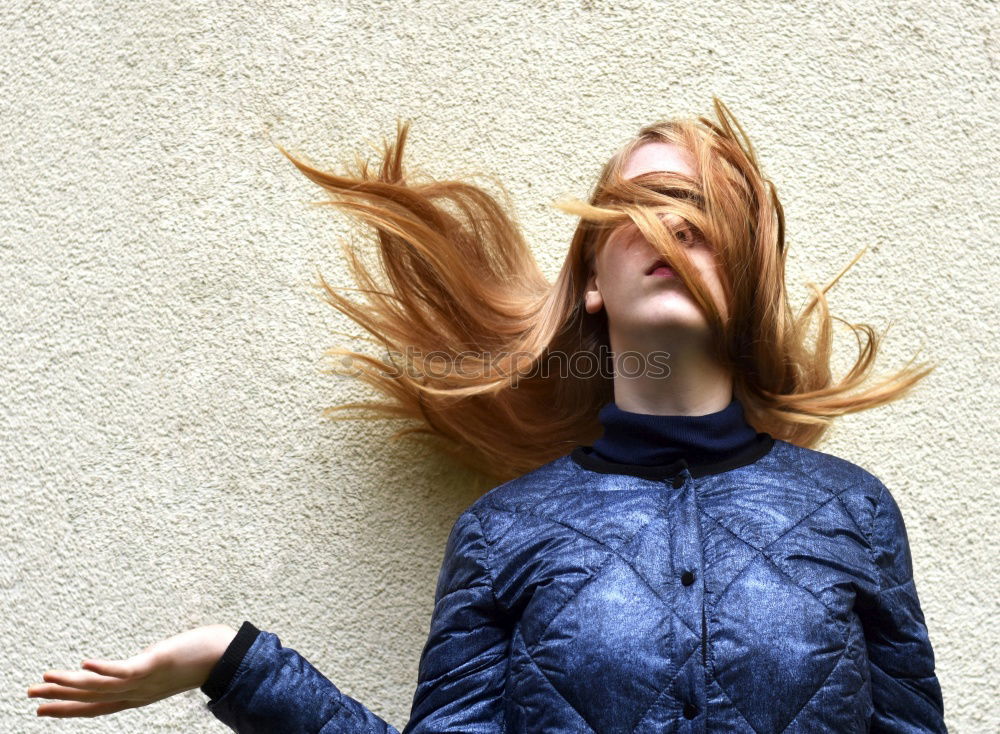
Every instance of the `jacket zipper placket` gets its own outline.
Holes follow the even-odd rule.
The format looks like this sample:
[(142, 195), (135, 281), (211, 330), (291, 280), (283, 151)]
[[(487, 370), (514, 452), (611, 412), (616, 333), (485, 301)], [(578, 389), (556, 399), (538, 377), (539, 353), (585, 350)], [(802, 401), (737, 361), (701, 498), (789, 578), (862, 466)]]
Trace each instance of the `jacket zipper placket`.
[(707, 630), (704, 595), (703, 597), (702, 606), (702, 647), (703, 667), (707, 668)]

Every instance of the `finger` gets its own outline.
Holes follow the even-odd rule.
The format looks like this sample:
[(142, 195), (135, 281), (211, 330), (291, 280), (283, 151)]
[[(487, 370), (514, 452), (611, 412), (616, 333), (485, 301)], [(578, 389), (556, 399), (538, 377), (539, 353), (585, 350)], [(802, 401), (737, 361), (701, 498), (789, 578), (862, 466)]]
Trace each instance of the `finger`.
[(87, 670), (93, 671), (102, 675), (120, 678), (126, 678), (134, 676), (136, 673), (135, 665), (127, 661), (119, 661), (97, 660), (92, 659), (83, 661), (82, 667)]
[(70, 717), (91, 717), (113, 713), (138, 706), (135, 702), (122, 701), (100, 703), (76, 703), (54, 704), (43, 704), (36, 710), (36, 715), (61, 718)]
[(95, 702), (118, 701), (122, 700), (122, 694), (114, 692), (102, 692), (50, 684), (42, 684), (30, 687), (28, 693), (28, 697), (87, 702)]
[(107, 676), (88, 671), (49, 671), (42, 675), (44, 681), (65, 686), (96, 691), (113, 692), (126, 691), (134, 685), (132, 680)]

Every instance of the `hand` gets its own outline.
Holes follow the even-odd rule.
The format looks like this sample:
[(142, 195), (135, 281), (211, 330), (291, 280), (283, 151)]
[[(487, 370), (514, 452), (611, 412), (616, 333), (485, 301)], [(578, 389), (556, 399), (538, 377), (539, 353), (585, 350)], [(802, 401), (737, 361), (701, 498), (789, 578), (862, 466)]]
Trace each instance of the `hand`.
[(92, 717), (137, 707), (201, 686), (236, 634), (236, 630), (224, 625), (209, 625), (184, 632), (151, 645), (135, 656), (119, 661), (89, 659), (82, 662), (83, 671), (49, 671), (43, 674), (44, 683), (28, 688), (28, 697), (68, 700), (78, 703), (42, 704), (37, 710), (37, 716), (68, 717)]

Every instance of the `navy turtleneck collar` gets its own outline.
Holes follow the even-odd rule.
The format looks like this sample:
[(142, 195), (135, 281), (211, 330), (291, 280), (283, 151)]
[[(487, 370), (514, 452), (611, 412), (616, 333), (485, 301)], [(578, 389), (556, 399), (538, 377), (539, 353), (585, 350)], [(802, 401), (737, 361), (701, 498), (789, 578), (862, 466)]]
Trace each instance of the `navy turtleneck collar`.
[(774, 440), (768, 433), (759, 433), (746, 421), (741, 402), (734, 396), (728, 406), (720, 411), (704, 415), (657, 415), (637, 413), (623, 410), (612, 401), (603, 406), (598, 415), (605, 432), (591, 447), (580, 447), (573, 452), (574, 458), (586, 467), (600, 471), (634, 474), (651, 478), (666, 477), (687, 467), (694, 477), (730, 469), (757, 459), (770, 449)]

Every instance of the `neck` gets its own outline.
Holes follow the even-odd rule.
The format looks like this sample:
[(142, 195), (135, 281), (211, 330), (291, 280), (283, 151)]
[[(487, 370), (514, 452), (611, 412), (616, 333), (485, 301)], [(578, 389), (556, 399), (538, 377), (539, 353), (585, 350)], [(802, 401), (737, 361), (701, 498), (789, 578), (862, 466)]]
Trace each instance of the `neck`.
[[(651, 374), (651, 369), (641, 370), (642, 374), (634, 377), (620, 374), (630, 366), (624, 363), (622, 368), (614, 370), (614, 402), (622, 410), (653, 415), (702, 415), (719, 412), (733, 400), (733, 380), (731, 375), (714, 362), (705, 361), (696, 363), (687, 362), (678, 365), (671, 362), (665, 364), (665, 375)], [(644, 364), (656, 366), (663, 364), (662, 360), (658, 363), (654, 352)]]
[(614, 382), (614, 402), (622, 410), (637, 413), (670, 416), (699, 416), (722, 411), (733, 399), (733, 379), (731, 373), (710, 356), (703, 344), (683, 338), (671, 339), (669, 349), (651, 347), (616, 333), (613, 337), (612, 353), (615, 357)]

